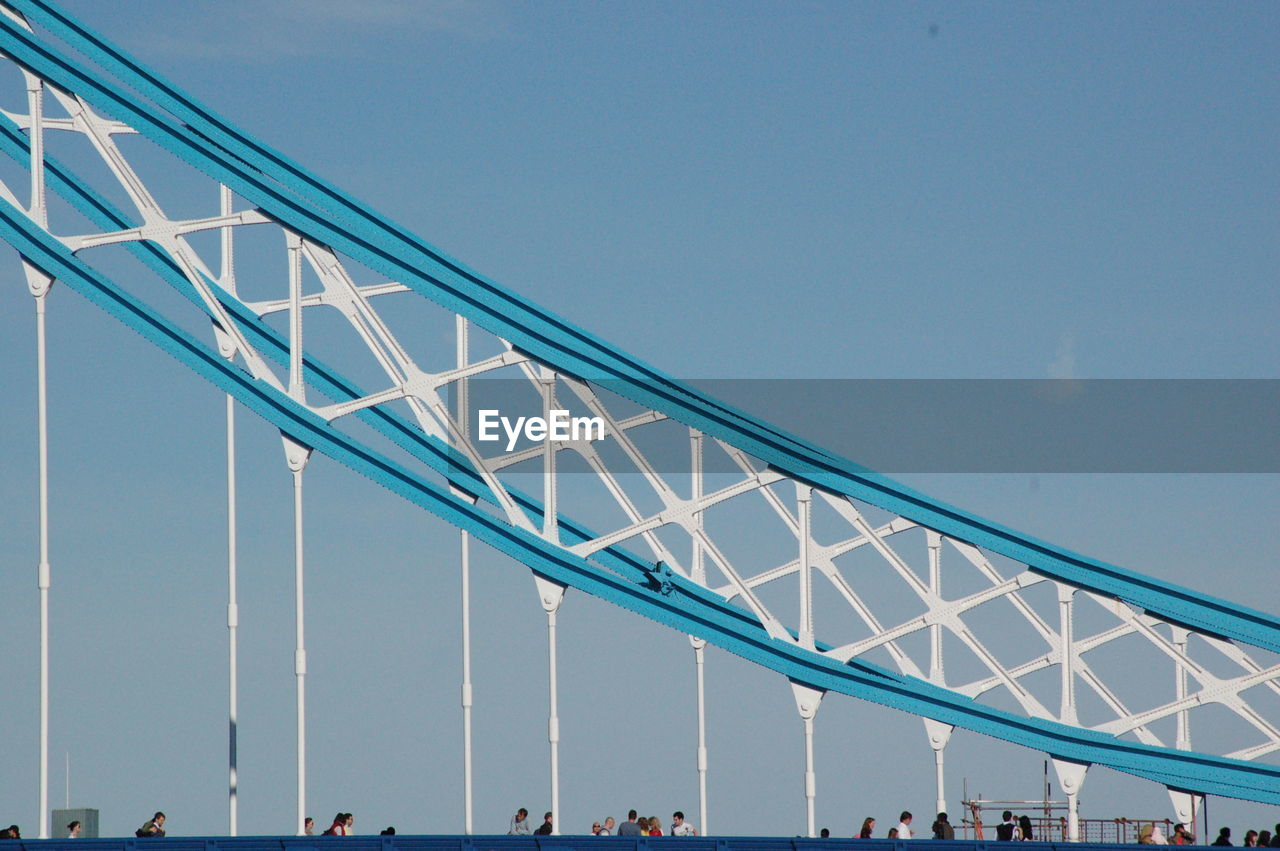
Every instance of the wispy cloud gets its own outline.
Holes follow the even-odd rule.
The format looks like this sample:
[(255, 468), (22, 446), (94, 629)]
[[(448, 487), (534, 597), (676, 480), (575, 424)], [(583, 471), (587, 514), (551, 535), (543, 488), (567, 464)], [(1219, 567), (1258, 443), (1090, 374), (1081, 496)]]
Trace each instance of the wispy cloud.
[(1060, 337), (1058, 348), (1054, 359), (1048, 364), (1047, 371), (1048, 377), (1058, 379), (1073, 379), (1078, 378), (1076, 367), (1076, 341), (1073, 334), (1065, 334)]

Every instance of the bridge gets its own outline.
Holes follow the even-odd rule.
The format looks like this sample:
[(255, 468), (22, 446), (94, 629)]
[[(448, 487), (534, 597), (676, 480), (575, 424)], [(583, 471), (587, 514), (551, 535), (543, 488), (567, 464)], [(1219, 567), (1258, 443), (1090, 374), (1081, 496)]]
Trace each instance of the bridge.
[[(1258, 608), (1222, 600), (1057, 547), (906, 487), (831, 450), (706, 395), (475, 271), (233, 124), (46, 0), (6, 0), (0, 20), (0, 50), (21, 73), (26, 108), (3, 112), (0, 145), (19, 173), (0, 186), (0, 236), (16, 250), (38, 322), (40, 689), (39, 836), (47, 836), (50, 804), (51, 543), (45, 337), (54, 292), (71, 290), (224, 395), (228, 493), (229, 831), (237, 834), (238, 628), (236, 421), (246, 413), (279, 432), (281, 468), (291, 477), (295, 824), (308, 815), (308, 680), (305, 487), (313, 461), (322, 456), (458, 530), (462, 659), (463, 828), (473, 834), (470, 553), (478, 541), (532, 574), (547, 633), (548, 808), (560, 813), (558, 628), (566, 590), (574, 589), (687, 638), (692, 657), (699, 825), (713, 829), (704, 673), (709, 648), (719, 648), (772, 675), (793, 697), (806, 763), (799, 784), (808, 836), (816, 836), (818, 722), (823, 705), (852, 698), (918, 716), (933, 757), (934, 807), (949, 810), (945, 756), (955, 730), (977, 733), (1045, 756), (1068, 804), (1069, 838), (1077, 839), (1078, 802), (1091, 766), (1105, 767), (1164, 787), (1179, 821), (1193, 822), (1207, 795), (1280, 804), (1280, 719), (1273, 713), (1280, 690), (1280, 618)], [(591, 420), (600, 430), (487, 442), (483, 416), (491, 409), (514, 418)], [(1168, 691), (1134, 696), (1102, 660), (1137, 647), (1145, 664), (1164, 668)], [(1215, 750), (1192, 744), (1226, 717), (1240, 734)], [(171, 175), (155, 179), (134, 160), (162, 156)]]

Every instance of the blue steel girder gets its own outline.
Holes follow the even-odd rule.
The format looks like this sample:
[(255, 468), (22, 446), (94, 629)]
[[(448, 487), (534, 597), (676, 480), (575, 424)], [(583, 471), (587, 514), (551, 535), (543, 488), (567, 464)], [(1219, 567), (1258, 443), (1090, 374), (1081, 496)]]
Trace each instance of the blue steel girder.
[[(544, 364), (584, 381), (603, 381), (628, 398), (749, 453), (795, 480), (890, 511), (922, 526), (1025, 563), (1033, 571), (1063, 583), (1127, 602), (1174, 625), (1280, 652), (1280, 620), (1061, 550), (935, 501), (707, 398), (480, 276), (239, 131), (43, 0), (12, 0), (7, 4), (90, 58), (102, 69), (89, 69), (0, 16), (0, 49), (55, 88), (74, 93), (249, 200), (270, 218), (310, 240), (334, 248), (467, 318)], [(585, 558), (501, 520), (343, 433), (277, 388), (251, 377), (144, 305), (14, 208), (0, 205), (0, 232), (29, 262), (78, 291), (299, 441), (324, 452), (544, 574), (677, 629), (702, 637), (796, 681), (858, 697), (991, 735), (1077, 762), (1100, 763), (1170, 785), (1280, 804), (1280, 770), (1273, 766), (1128, 742), (1095, 730), (1002, 712), (935, 685), (858, 660), (842, 663), (769, 632), (721, 596), (668, 571), (656, 582), (659, 567), (614, 546)], [(468, 480), (467, 491), (492, 498), (474, 470), (458, 467), (445, 448), (387, 412), (370, 408), (359, 414), (437, 473), (445, 466)], [(60, 167), (48, 164), (53, 183), (102, 228), (128, 228), (129, 220)], [(287, 347), (270, 328), (224, 293), (218, 302), (276, 358), (286, 356)], [(164, 255), (138, 242), (129, 249), (191, 298), (191, 285)], [(310, 365), (333, 398), (360, 398), (361, 391), (322, 364)], [(10, 125), (0, 137), (10, 154), (21, 157), (21, 135)], [(543, 510), (536, 500), (520, 496), (521, 509), (536, 523)], [(569, 545), (595, 537), (586, 528), (571, 526)]]

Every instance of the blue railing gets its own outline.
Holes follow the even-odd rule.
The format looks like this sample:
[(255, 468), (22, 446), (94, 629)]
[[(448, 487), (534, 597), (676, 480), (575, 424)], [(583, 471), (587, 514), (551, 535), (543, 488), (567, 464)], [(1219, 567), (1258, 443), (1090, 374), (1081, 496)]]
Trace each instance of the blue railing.
[[(927, 851), (1008, 851), (1010, 843), (980, 840), (955, 840), (951, 841), (870, 839), (812, 839), (800, 837), (597, 837), (590, 835), (570, 835), (543, 837), (429, 835), (398, 835), (358, 837), (218, 837), (147, 839), (128, 838), (17, 840), (0, 844), (0, 851), (22, 851), (26, 846), (43, 851), (318, 851), (506, 851), (584, 851), (588, 849), (615, 851)], [(1046, 842), (1017, 847), (1039, 851), (1112, 851), (1123, 846), (1117, 844)]]

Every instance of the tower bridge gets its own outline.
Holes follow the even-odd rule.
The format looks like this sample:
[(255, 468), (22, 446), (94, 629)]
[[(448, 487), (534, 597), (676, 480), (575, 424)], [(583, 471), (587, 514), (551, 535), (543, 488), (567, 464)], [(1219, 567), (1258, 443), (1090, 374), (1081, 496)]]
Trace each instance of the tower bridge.
[[(936, 809), (947, 810), (946, 750), (957, 728), (992, 737), (1046, 756), (1069, 807), (1068, 838), (1078, 839), (1078, 801), (1092, 765), (1107, 767), (1166, 787), (1179, 820), (1192, 822), (1206, 794), (1280, 805), (1280, 717), (1280, 618), (1258, 608), (1208, 596), (1049, 544), (913, 490), (810, 441), (713, 399), (461, 263), (240, 128), (47, 0), (3, 0), (0, 51), (20, 73), (26, 107), (0, 115), (0, 146), (20, 175), (0, 183), (0, 237), (15, 249), (38, 324), (40, 474), (37, 583), (41, 610), (40, 837), (48, 831), (50, 686), (61, 662), (50, 654), (49, 610), (53, 597), (48, 469), (58, 458), (47, 442), (45, 324), (56, 321), (59, 290), (74, 292), (225, 394), (229, 494), (228, 628), (230, 657), (229, 835), (238, 833), (236, 487), (235, 424), (246, 412), (280, 432), (280, 466), (292, 477), (296, 825), (308, 814), (307, 658), (305, 485), (311, 460), (322, 455), (458, 529), (461, 563), (464, 834), (473, 834), (471, 615), (470, 546), (479, 540), (532, 574), (547, 631), (549, 809), (560, 813), (558, 619), (566, 589), (576, 589), (689, 638), (696, 683), (698, 823), (713, 831), (704, 675), (708, 646), (721, 648), (768, 672), (793, 695), (806, 758), (801, 785), (808, 836), (817, 836), (815, 742), (822, 706), (852, 698), (917, 715), (934, 756)], [(556, 410), (603, 423), (603, 434), (494, 444), (478, 440), (475, 417), (493, 378), (508, 382), (504, 415), (551, 420)], [(1162, 670), (1172, 689), (1137, 701), (1098, 661), (1121, 646)], [(143, 139), (183, 174), (181, 216), (157, 199), (175, 195), (134, 165), (134, 151)], [(1199, 746), (1200, 719), (1225, 714), (1244, 731), (1242, 743), (1219, 751)], [(1001, 640), (991, 623), (1015, 624), (1024, 641)]]

